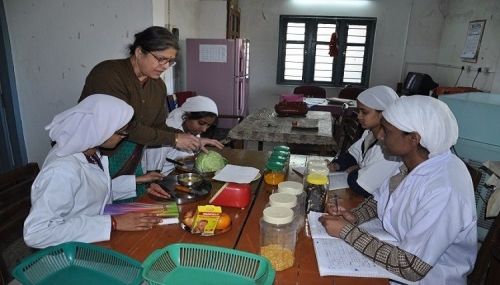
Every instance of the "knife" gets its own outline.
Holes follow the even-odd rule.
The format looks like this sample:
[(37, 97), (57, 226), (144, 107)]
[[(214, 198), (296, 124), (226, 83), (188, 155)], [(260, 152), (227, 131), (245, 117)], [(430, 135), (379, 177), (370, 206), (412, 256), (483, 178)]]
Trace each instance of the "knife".
[(167, 161), (180, 166), (185, 166), (185, 164), (176, 160), (174, 160), (169, 158), (165, 158), (166, 160)]

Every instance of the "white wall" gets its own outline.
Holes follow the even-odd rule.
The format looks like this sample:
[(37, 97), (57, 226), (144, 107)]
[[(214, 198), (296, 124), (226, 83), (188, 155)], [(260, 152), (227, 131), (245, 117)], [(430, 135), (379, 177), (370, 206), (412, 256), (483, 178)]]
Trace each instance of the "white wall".
[(413, 0), (411, 4), (411, 11), (409, 21), (407, 38), (405, 46), (404, 65), (401, 74), (400, 82), (403, 82), (408, 71), (427, 73), (434, 77), (436, 76), (436, 64), (439, 53), (441, 41), (441, 33), (444, 25), (447, 6), (446, 1), (426, 0)]
[[(458, 84), (460, 86), (471, 86), (476, 74), (475, 68), (483, 67), (488, 67), (495, 73), (481, 73), (477, 78), (474, 87), (484, 91), (500, 92), (500, 87), (498, 81), (500, 79), (497, 73), (499, 69), (500, 45), (500, 1), (496, 0), (450, 0), (444, 27), (442, 34), (438, 62), (453, 65), (458, 67), (462, 66), (470, 66), (474, 69), (470, 72), (464, 72)], [(469, 21), (486, 19), (486, 23), (478, 58), (477, 63), (473, 63), (463, 62), (460, 58), (464, 45)], [(453, 86), (459, 74), (459, 69), (451, 70), (448, 68), (437, 68), (437, 77), (441, 84), (447, 86)]]
[(172, 28), (179, 28), (179, 44), (181, 49), (177, 56), (178, 60), (178, 64), (175, 66), (177, 79), (176, 84), (176, 91), (180, 91), (185, 90), (186, 82), (185, 77), (186, 79), (185, 62), (184, 53), (186, 49), (186, 38), (198, 38), (200, 33), (199, 30), (200, 0), (171, 0), (170, 24)]
[[(179, 42), (181, 49), (178, 55), (178, 65), (176, 65), (176, 91), (181, 91), (186, 90), (186, 76), (184, 52), (186, 49), (186, 38), (226, 38), (226, 26), (227, 4), (226, 0), (170, 0), (170, 19), (167, 14), (167, 21), (170, 20), (170, 24), (172, 28), (178, 28), (180, 32), (179, 35)], [(167, 0), (162, 0), (168, 3)]]
[(200, 2), (200, 34), (199, 38), (208, 38), (225, 39), (226, 37), (227, 8), (227, 4), (226, 0), (205, 0)]
[(73, 0), (60, 1), (4, 0), (16, 80), (16, 86), (19, 96), (20, 108), (28, 159), (37, 162), (41, 165), (50, 147), (48, 135), (44, 128), (55, 114), (76, 104), (82, 89), (86, 76), (95, 64), (106, 59), (126, 57), (126, 45), (132, 43), (134, 34), (152, 24), (152, 0), (89, 0), (85, 1)]
[[(377, 17), (375, 41), (370, 80), (370, 86), (383, 84), (395, 88), (397, 83), (400, 79), (403, 66), (404, 54), (408, 23), (412, 2), (408, 0), (347, 1), (322, 1), (327, 4), (313, 4), (309, 1), (302, 1), (308, 3), (299, 5), (296, 0), (275, 0), (271, 1), (261, 0), (240, 0), (241, 14), (241, 36), (250, 39), (250, 107), (251, 111), (264, 106), (271, 106), (275, 104), (280, 93), (293, 91), (294, 86), (276, 85), (276, 72), (279, 26), (279, 15), (286, 15), (351, 16), (372, 17)], [(329, 96), (336, 95), (339, 90), (335, 88), (326, 88)]]

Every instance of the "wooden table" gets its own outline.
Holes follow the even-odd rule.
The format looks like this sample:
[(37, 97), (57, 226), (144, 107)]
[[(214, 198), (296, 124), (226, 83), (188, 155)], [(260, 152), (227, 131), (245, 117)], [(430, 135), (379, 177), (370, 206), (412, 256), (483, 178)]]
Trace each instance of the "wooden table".
[(332, 117), (329, 112), (315, 111), (309, 111), (306, 116), (306, 119), (314, 119), (318, 120), (318, 129), (301, 129), (292, 127), (292, 122), (302, 119), (295, 117), (278, 117), (276, 113), (271, 109), (263, 108), (249, 115), (240, 123), (230, 130), (228, 137), (234, 140), (251, 141), (258, 141), (258, 150), (262, 150), (263, 146), (263, 142), (276, 142), (281, 143), (304, 144), (318, 145), (325, 148), (325, 155), (327, 147), (331, 149), (337, 149), (337, 144), (332, 135)]
[[(224, 207), (224, 211), (232, 217), (232, 228), (227, 232), (217, 236), (203, 237), (186, 232), (177, 225), (158, 226), (149, 231), (135, 232), (113, 232), (110, 241), (98, 243), (99, 245), (116, 250), (142, 262), (154, 250), (177, 242), (206, 244), (238, 249), (258, 254), (260, 249), (259, 241), (260, 237), (259, 221), (272, 189), (260, 180), (252, 183), (253, 201), (246, 209), (240, 209)], [(342, 277), (334, 276), (320, 277), (311, 238), (305, 236), (303, 230), (299, 235), (295, 255), (296, 259), (294, 267), (276, 273), (275, 285), (302, 284), (312, 284), (316, 285), (327, 284), (388, 284), (388, 279)], [(266, 160), (267, 153), (259, 151), (224, 149), (221, 153), (233, 164), (253, 166), (262, 170)], [(341, 205), (347, 208), (354, 207), (361, 201), (360, 197), (353, 194), (347, 190), (340, 190), (339, 194)], [(304, 165), (307, 156), (293, 155), (289, 166)], [(180, 206), (181, 212), (193, 209), (196, 205), (189, 204)], [(293, 171), (289, 171), (289, 180), (302, 181)], [(219, 182), (213, 182), (213, 188), (217, 189), (223, 184)], [(151, 197), (144, 197), (142, 201), (151, 201)], [(206, 203), (206, 200), (199, 203)]]

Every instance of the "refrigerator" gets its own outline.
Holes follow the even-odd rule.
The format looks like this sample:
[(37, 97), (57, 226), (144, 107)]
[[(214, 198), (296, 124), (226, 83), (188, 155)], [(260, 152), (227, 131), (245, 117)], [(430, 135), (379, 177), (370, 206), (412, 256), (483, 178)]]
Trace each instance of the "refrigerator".
[[(187, 60), (186, 73), (186, 81), (187, 90), (191, 91), (195, 91), (197, 95), (201, 95), (209, 97), (215, 101), (218, 107), (219, 115), (236, 115), (245, 117), (248, 113), (249, 80), (249, 76), (248, 72), (249, 68), (249, 41), (245, 39), (186, 39), (186, 56)], [(218, 127), (223, 128), (230, 128), (237, 124), (237, 120), (219, 118)]]

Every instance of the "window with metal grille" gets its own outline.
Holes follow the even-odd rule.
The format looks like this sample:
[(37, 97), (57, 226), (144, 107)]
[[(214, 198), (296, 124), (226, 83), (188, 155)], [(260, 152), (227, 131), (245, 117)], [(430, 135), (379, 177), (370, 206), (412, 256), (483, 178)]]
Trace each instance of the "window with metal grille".
[[(368, 86), (376, 18), (357, 18), (310, 16), (291, 16), (281, 15), (280, 19), (277, 84), (295, 84), (300, 85), (304, 84), (330, 86), (343, 86), (350, 84)], [(334, 31), (337, 35), (338, 55), (334, 57), (329, 56), (331, 35)]]

